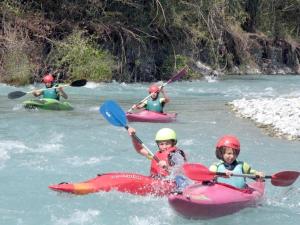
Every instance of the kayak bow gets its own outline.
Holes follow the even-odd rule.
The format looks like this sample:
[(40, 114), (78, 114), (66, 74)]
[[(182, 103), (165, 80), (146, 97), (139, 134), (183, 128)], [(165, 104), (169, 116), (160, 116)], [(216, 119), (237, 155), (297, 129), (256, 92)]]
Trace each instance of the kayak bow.
[(184, 190), (182, 194), (171, 194), (168, 198), (169, 203), (172, 208), (180, 215), (187, 218), (200, 219), (207, 219), (219, 217), (235, 213), (246, 207), (253, 207), (263, 198), (265, 186), (264, 182), (253, 182), (248, 184), (249, 188), (245, 189), (239, 189), (227, 184), (219, 183), (196, 184), (189, 186)]
[(162, 113), (145, 110), (144, 110), (136, 113), (126, 113), (126, 116), (129, 122), (144, 122), (161, 123), (167, 123), (176, 121), (177, 113)]

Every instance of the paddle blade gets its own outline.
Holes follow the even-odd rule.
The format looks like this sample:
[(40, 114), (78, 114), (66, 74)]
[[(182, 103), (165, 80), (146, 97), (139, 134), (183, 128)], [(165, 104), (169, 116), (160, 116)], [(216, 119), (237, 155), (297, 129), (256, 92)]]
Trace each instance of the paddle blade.
[(271, 181), (272, 185), (277, 186), (288, 186), (292, 184), (296, 181), (300, 174), (299, 172), (295, 171), (281, 171), (283, 172), (279, 172), (273, 175), (272, 174)]
[(77, 80), (72, 82), (70, 85), (70, 86), (74, 87), (78, 87), (85, 86), (87, 82), (87, 80), (85, 79), (80, 79), (82, 80)]
[(181, 77), (187, 74), (187, 67), (186, 67), (181, 70), (179, 72), (169, 79), (167, 83), (170, 83), (180, 79)]
[(183, 166), (183, 171), (185, 175), (189, 178), (193, 180), (200, 181), (206, 181), (214, 179), (215, 173), (211, 172), (207, 167), (201, 164), (195, 163), (185, 163)]
[(26, 92), (18, 91), (13, 91), (15, 92), (10, 92), (8, 95), (8, 99), (14, 99), (19, 98), (27, 94)]
[(127, 125), (127, 121), (125, 112), (122, 109), (116, 102), (111, 100), (107, 100), (100, 106), (99, 111), (108, 122), (115, 126), (126, 127)]

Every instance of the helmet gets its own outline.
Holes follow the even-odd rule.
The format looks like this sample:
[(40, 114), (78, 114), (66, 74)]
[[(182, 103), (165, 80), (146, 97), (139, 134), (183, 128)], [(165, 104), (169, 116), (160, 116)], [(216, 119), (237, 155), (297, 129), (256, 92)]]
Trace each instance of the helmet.
[(52, 74), (48, 74), (43, 77), (43, 82), (46, 83), (52, 83), (54, 80), (54, 76), (53, 78)]
[(222, 137), (218, 140), (216, 147), (216, 157), (219, 159), (223, 159), (223, 156), (224, 152), (222, 152), (222, 148), (224, 147), (228, 147), (233, 149), (235, 151), (236, 155), (239, 155), (240, 151), (240, 143), (238, 139), (234, 136), (226, 135)]
[(159, 87), (155, 85), (151, 85), (148, 90), (150, 94), (151, 93), (159, 92)]
[(177, 139), (175, 131), (169, 128), (163, 128), (161, 129), (157, 132), (155, 137), (155, 141), (161, 141), (172, 140), (177, 141)]

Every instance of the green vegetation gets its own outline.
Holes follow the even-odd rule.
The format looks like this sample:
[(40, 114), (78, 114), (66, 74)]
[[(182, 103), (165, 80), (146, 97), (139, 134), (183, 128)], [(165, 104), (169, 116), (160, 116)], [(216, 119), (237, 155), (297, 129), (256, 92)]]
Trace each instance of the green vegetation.
[[(176, 55), (175, 57), (172, 55), (164, 61), (164, 63), (162, 67), (162, 74), (163, 74), (166, 76), (162, 76), (161, 79), (166, 80), (169, 78), (170, 74), (171, 74), (175, 71), (178, 71), (184, 67), (185, 67), (191, 64), (192, 63), (191, 61), (192, 59), (186, 56), (182, 55)], [(186, 80), (191, 79), (198, 79), (202, 77), (202, 75), (201, 74), (194, 71), (189, 71), (189, 73), (185, 76), (182, 78)], [(174, 67), (175, 64), (175, 69)]]
[(55, 43), (49, 58), (49, 62), (57, 68), (66, 68), (66, 72), (71, 76), (68, 78), (73, 80), (86, 78), (87, 79), (97, 81), (110, 81), (112, 78), (112, 72), (114, 68), (116, 63), (114, 62), (113, 57), (110, 53), (99, 48), (94, 48), (91, 40), (88, 40), (82, 37), (84, 33), (75, 31), (75, 32), (66, 38), (62, 41)]
[[(67, 79), (85, 78), (97, 81), (107, 81), (114, 79), (121, 81), (150, 81), (162, 78), (167, 79), (179, 66), (187, 64), (195, 69), (194, 62), (200, 61), (214, 69), (226, 73), (230, 73), (237, 68), (246, 68), (250, 64), (258, 68), (267, 63), (277, 61), (280, 66), (294, 68), (299, 65), (300, 57), (300, 0), (196, 0), (121, 0), (71, 1), (65, 0), (43, 1), (37, 0), (27, 1), (5, 0), (0, 2), (1, 29), (0, 38), (0, 79), (5, 80), (9, 54), (7, 54), (11, 41), (11, 33), (16, 33), (14, 41), (27, 42), (22, 51), (28, 60), (28, 68), (33, 68), (29, 64), (33, 64), (35, 77), (41, 77), (44, 73), (62, 69), (66, 75)], [(190, 70), (189, 78), (198, 78), (197, 72)], [(275, 47), (278, 54), (274, 54)]]
[(23, 85), (30, 84), (32, 80), (33, 65), (30, 63), (28, 58), (26, 54), (20, 50), (15, 49), (12, 51), (7, 52), (3, 62), (3, 66), (5, 73), (3, 80), (5, 82), (17, 85)]

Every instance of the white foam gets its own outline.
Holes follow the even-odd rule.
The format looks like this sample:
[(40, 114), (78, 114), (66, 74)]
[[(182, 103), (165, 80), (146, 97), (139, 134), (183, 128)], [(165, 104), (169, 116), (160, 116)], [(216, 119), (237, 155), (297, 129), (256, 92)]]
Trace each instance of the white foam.
[(49, 152), (56, 152), (63, 148), (63, 144), (62, 143), (64, 136), (61, 132), (61, 134), (57, 133), (55, 133), (48, 138), (49, 142), (45, 142), (38, 144), (37, 148), (33, 149), (32, 152), (44, 152), (42, 153)]
[(18, 111), (22, 109), (23, 109), (23, 105), (21, 104), (17, 104), (15, 105), (14, 105), (12, 110), (14, 111)]
[(130, 223), (128, 224), (135, 225), (158, 225), (162, 224), (159, 219), (158, 217), (154, 216), (150, 216), (142, 217), (134, 216), (130, 218)]
[(75, 156), (66, 159), (67, 163), (76, 167), (81, 167), (87, 165), (91, 165), (98, 164), (100, 162), (106, 161), (110, 161), (112, 157), (101, 157), (99, 158), (95, 157), (91, 157), (87, 159), (83, 159), (77, 156)]
[(210, 83), (218, 82), (218, 78), (213, 76), (206, 76), (204, 77), (207, 82)]
[(276, 135), (280, 136), (284, 136), (290, 139), (296, 139), (300, 138), (300, 98), (294, 98), (279, 97), (275, 98), (254, 99), (246, 100), (245, 98), (233, 101), (229, 103), (237, 113), (243, 117), (251, 119), (261, 125), (265, 125), (271, 127)]
[(300, 207), (299, 209), (300, 204), (299, 199), (295, 196), (299, 196), (300, 192), (300, 188), (297, 188), (295, 187), (296, 185), (283, 189), (280, 189), (276, 190), (276, 193), (270, 196), (266, 199), (266, 204), (272, 206), (286, 208), (294, 210), (299, 214), (300, 212)]
[(94, 89), (99, 87), (103, 85), (104, 84), (89, 81), (89, 82), (86, 83), (85, 87), (90, 89)]
[(10, 159), (10, 156), (9, 156), (7, 151), (3, 151), (0, 146), (0, 169), (4, 167), (5, 166), (5, 162)]
[(2, 168), (5, 166), (5, 162), (10, 159), (12, 154), (16, 154), (23, 153), (24, 151), (29, 149), (28, 147), (24, 145), (25, 144), (19, 141), (12, 141), (8, 140), (6, 141), (1, 141), (0, 144), (0, 168)]
[(92, 112), (97, 111), (99, 110), (99, 106), (92, 106), (94, 107), (90, 107), (89, 106), (88, 111)]
[(128, 84), (124, 82), (120, 83), (120, 85), (124, 87), (128, 87)]
[(97, 210), (87, 209), (89, 210), (85, 211), (76, 210), (70, 215), (66, 218), (57, 218), (52, 216), (51, 220), (55, 223), (54, 224), (64, 225), (79, 224), (94, 224), (96, 219), (100, 213), (101, 212)]

